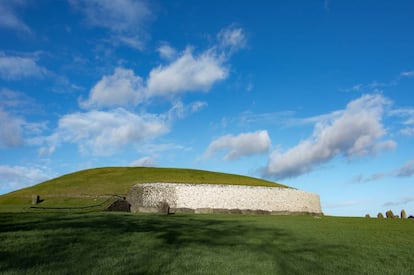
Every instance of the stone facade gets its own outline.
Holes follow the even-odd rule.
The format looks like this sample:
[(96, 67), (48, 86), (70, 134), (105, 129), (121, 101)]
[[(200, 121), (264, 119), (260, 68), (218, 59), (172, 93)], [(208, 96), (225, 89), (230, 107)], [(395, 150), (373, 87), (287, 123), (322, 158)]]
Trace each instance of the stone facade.
[(151, 183), (149, 184), (138, 184), (132, 187), (127, 196), (127, 200), (131, 205), (131, 212), (160, 212), (160, 207), (167, 203), (171, 212), (206, 213), (232, 213), (255, 214), (301, 214), (322, 215), (319, 195), (290, 188), (268, 187), (229, 185), (203, 184), (185, 184), (163, 183)]

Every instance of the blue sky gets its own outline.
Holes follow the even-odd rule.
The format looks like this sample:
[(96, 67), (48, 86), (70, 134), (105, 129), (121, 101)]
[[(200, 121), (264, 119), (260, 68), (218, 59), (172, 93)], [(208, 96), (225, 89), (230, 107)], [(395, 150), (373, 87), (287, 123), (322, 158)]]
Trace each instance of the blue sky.
[(0, 194), (35, 184), (60, 175), (87, 168), (106, 166), (145, 166), (194, 168), (234, 173), (265, 178), (320, 195), (323, 211), (330, 215), (362, 216), (367, 213), (372, 215), (391, 209), (397, 213), (404, 208), (408, 214), (414, 214), (414, 27), (414, 3), (410, 1), (186, 1), (79, 0), (39, 1), (9, 0), (0, 2)]

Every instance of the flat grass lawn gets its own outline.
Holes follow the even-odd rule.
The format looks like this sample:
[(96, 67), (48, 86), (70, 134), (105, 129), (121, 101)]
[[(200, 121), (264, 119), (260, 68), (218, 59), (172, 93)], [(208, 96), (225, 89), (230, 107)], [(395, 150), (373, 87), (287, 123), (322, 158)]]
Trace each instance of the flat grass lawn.
[(0, 274), (7, 274), (205, 274), (414, 274), (414, 220), (384, 220), (360, 218), (289, 216), (198, 215), (173, 215), (167, 216), (102, 212), (79, 213), (57, 212), (25, 212), (21, 213), (0, 213)]

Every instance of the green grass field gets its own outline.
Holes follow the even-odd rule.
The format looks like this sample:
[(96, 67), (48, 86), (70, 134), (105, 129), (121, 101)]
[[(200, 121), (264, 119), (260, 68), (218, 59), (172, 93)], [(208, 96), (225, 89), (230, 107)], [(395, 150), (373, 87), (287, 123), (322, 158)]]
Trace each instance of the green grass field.
[(19, 211), (30, 206), (32, 195), (39, 195), (44, 201), (39, 205), (56, 206), (79, 206), (94, 205), (101, 196), (118, 194), (116, 195), (126, 194), (133, 184), (144, 183), (169, 182), (173, 183), (218, 184), (243, 185), (277, 187), (288, 187), (277, 183), (261, 179), (244, 176), (200, 170), (167, 168), (135, 167), (105, 167), (80, 171), (62, 176), (36, 185), (0, 196), (0, 211), (5, 210), (10, 211), (14, 210)]
[(197, 215), (173, 215), (167, 216), (101, 212), (79, 213), (57, 212), (25, 212), (20, 213), (0, 213), (0, 274), (7, 274), (414, 274), (414, 220), (398, 220), (355, 218), (292, 216)]

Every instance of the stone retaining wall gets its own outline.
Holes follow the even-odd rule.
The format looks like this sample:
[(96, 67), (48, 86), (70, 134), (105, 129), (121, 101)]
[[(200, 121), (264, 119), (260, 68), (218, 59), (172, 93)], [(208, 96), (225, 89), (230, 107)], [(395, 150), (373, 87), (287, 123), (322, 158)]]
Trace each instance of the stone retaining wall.
[(127, 195), (127, 199), (131, 205), (131, 212), (158, 212), (168, 206), (171, 212), (214, 213), (239, 213), (252, 214), (256, 213), (265, 214), (301, 214), (322, 215), (319, 195), (289, 188), (245, 186), (233, 185), (199, 184), (150, 183), (146, 184), (138, 184), (132, 187)]

